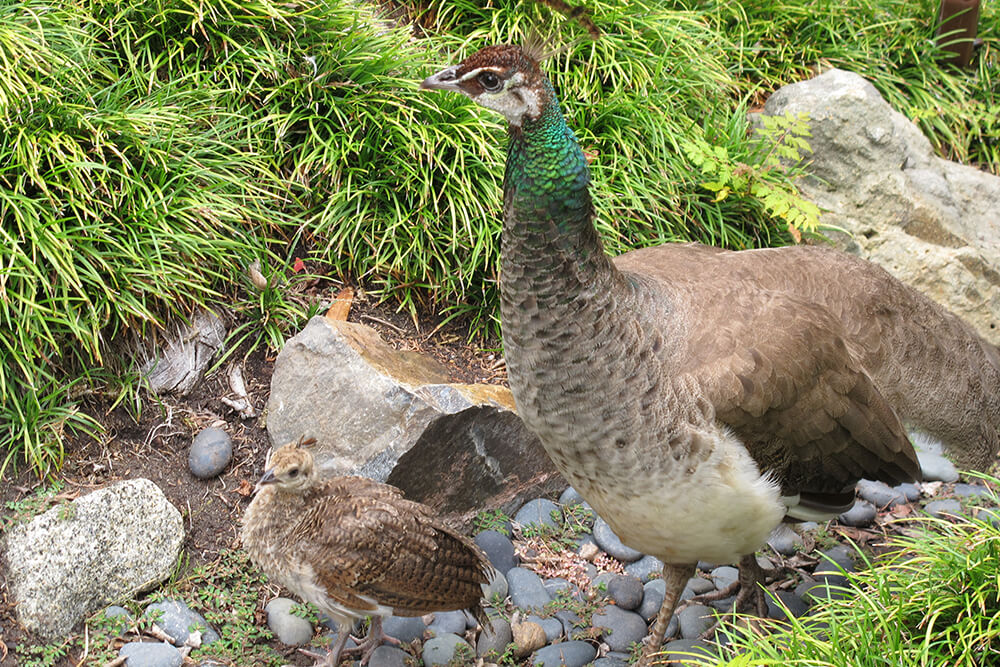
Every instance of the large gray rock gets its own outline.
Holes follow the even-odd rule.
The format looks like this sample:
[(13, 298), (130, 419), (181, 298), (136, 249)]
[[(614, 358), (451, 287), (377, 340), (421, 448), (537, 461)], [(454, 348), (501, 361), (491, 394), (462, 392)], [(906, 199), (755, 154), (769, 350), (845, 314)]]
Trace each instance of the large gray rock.
[(48, 641), (67, 635), (79, 620), (117, 599), (150, 589), (168, 577), (177, 561), (184, 537), (181, 515), (154, 483), (146, 479), (134, 479), (117, 483), (77, 499), (67, 505), (53, 508), (29, 522), (16, 526), (9, 531), (4, 547), (9, 568), (8, 579), (21, 623)]
[(539, 443), (513, 411), (513, 400), (508, 389), (499, 386), (450, 384), (447, 369), (429, 357), (392, 348), (370, 327), (315, 316), (299, 334), (290, 339), (275, 361), (268, 407), (267, 427), (272, 443), (278, 446), (305, 436), (317, 438), (316, 457), (322, 467), (335, 474), (359, 474), (400, 487), (409, 498), (427, 503), (442, 512), (459, 514), (466, 522), (484, 505), (510, 511), (520, 506), (527, 498), (560, 491), (566, 486)]
[(1000, 345), (1000, 177), (939, 158), (918, 127), (888, 105), (871, 84), (858, 75), (833, 68), (814, 79), (785, 86), (774, 93), (765, 105), (764, 114), (773, 115), (808, 113), (812, 137), (808, 140), (813, 152), (807, 156), (809, 177), (800, 181), (805, 196), (826, 210), (820, 221), (846, 230), (850, 235), (834, 234), (834, 239), (844, 248), (880, 265), (896, 277), (924, 293), (970, 323), (985, 339)]

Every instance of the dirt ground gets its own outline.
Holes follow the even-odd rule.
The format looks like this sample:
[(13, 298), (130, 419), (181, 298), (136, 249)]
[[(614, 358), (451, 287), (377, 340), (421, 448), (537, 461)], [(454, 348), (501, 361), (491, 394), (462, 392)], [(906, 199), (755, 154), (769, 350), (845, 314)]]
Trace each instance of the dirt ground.
[[(212, 562), (224, 551), (238, 545), (239, 520), (250, 500), (249, 492), (263, 471), (264, 459), (271, 445), (262, 418), (243, 419), (219, 399), (230, 393), (223, 369), (204, 379), (188, 397), (144, 397), (141, 413), (137, 420), (122, 406), (110, 410), (108, 401), (89, 400), (82, 408), (104, 425), (105, 433), (99, 441), (81, 438), (70, 440), (63, 468), (56, 477), (66, 485), (51, 503), (69, 500), (120, 480), (143, 477), (155, 482), (182, 514), (186, 536), (183, 548), (191, 567)], [(468, 330), (454, 323), (438, 328), (440, 319), (424, 313), (416, 321), (387, 304), (379, 304), (355, 287), (349, 319), (372, 327), (397, 348), (423, 352), (444, 363), (453, 373), (453, 381), (465, 383), (505, 383), (502, 362), (486, 343), (485, 349), (467, 345)], [(187, 456), (192, 438), (208, 425), (224, 429), (233, 439), (233, 460), (221, 476), (210, 480), (197, 479), (188, 471)], [(0, 653), (0, 667), (17, 665), (13, 650), (23, 642), (37, 643), (19, 627), (6, 582), (6, 565), (0, 558)], [(258, 415), (264, 415), (276, 351), (257, 348), (242, 360), (247, 392)], [(0, 486), (0, 518), (13, 502), (32, 496), (37, 488), (49, 482), (23, 469), (14, 475), (8, 473)]]

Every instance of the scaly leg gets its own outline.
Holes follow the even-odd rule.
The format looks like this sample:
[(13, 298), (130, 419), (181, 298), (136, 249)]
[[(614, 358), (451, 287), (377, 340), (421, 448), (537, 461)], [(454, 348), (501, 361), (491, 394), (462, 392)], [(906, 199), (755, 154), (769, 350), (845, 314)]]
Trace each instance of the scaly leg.
[(639, 661), (636, 667), (651, 667), (654, 654), (660, 651), (666, 630), (673, 615), (674, 610), (686, 583), (695, 574), (695, 564), (688, 565), (665, 565), (663, 576), (665, 584), (665, 596)]

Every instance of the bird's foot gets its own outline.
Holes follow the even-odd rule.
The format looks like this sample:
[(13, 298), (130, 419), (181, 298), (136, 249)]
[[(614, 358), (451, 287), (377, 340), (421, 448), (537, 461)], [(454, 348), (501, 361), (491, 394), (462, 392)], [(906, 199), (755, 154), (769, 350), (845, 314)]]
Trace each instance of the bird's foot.
[(335, 659), (332, 651), (322, 653), (299, 647), (298, 652), (306, 656), (314, 659), (315, 661), (312, 667), (336, 667), (336, 665), (331, 661)]
[(342, 650), (342, 654), (347, 655), (359, 653), (361, 657), (361, 665), (367, 665), (373, 652), (384, 643), (400, 646), (401, 642), (399, 640), (384, 633), (380, 616), (372, 616), (371, 625), (369, 631), (365, 637), (359, 641), (356, 639), (357, 646)]

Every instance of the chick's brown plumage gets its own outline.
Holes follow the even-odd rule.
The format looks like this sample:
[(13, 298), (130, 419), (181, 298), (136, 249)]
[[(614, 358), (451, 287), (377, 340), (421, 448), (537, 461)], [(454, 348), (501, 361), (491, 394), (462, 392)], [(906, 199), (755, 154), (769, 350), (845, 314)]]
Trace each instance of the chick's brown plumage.
[(382, 638), (379, 618), (389, 615), (416, 616), (435, 611), (471, 609), (482, 623), (487, 622), (482, 605), (482, 585), (488, 583), (492, 570), (484, 554), (472, 541), (449, 528), (427, 506), (404, 499), (399, 489), (361, 477), (320, 477), (309, 450), (299, 444), (288, 444), (274, 452), (254, 499), (244, 515), (242, 539), (252, 561), (271, 578), (337, 621), (341, 634), (327, 662), (335, 665), (355, 618), (373, 616), (372, 632), (362, 648), (369, 653)]

